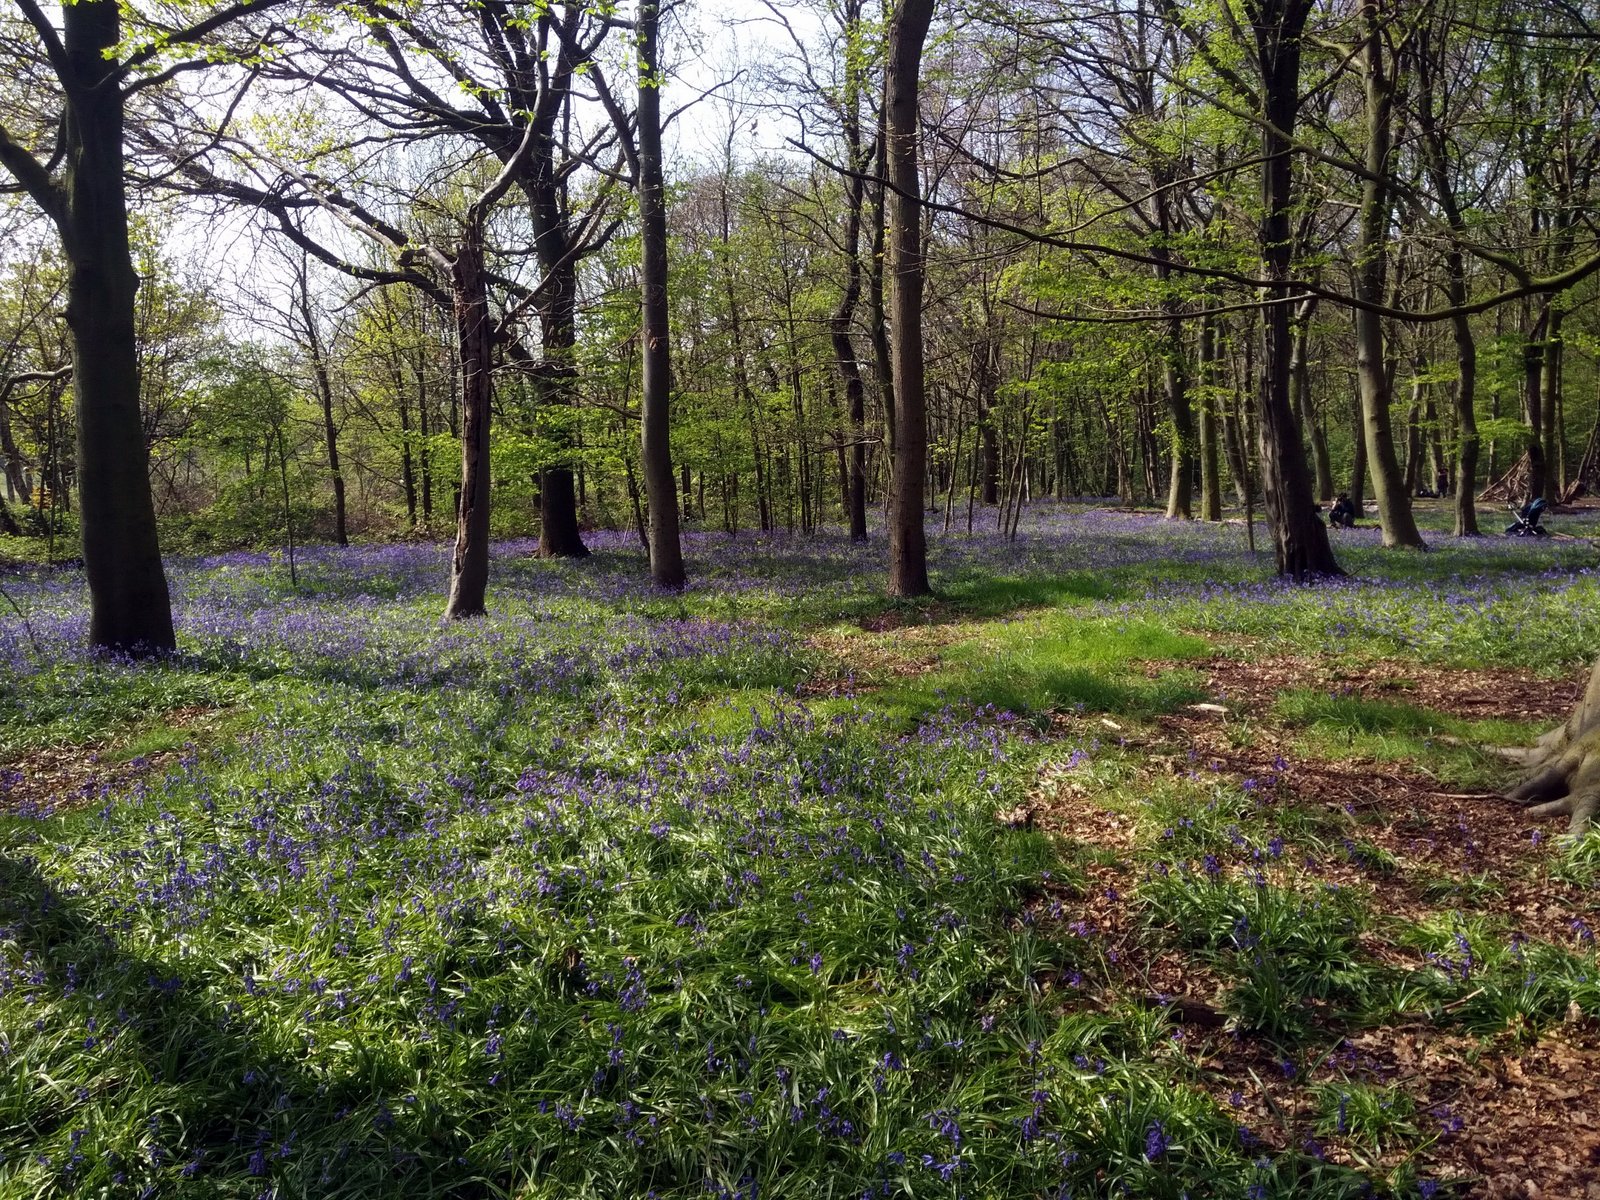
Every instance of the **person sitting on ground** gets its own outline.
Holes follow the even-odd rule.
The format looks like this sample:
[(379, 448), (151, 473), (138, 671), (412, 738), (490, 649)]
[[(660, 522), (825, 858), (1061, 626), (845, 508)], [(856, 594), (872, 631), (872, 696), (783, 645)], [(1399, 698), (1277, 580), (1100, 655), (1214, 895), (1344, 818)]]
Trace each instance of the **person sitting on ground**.
[(1341, 492), (1337, 497), (1329, 515), (1329, 523), (1336, 527), (1353, 528), (1357, 514), (1354, 504), (1348, 493)]

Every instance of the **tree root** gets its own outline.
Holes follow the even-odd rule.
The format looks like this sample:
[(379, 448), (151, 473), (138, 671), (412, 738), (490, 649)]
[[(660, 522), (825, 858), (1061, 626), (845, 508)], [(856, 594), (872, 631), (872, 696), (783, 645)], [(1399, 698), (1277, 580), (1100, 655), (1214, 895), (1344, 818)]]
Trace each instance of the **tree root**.
[(1569, 832), (1575, 835), (1581, 835), (1589, 828), (1600, 806), (1600, 796), (1592, 792), (1582, 796), (1569, 796), (1556, 800), (1531, 806), (1527, 811), (1530, 817), (1555, 817), (1564, 815), (1569, 817)]
[(1600, 660), (1592, 670), (1586, 693), (1566, 723), (1545, 733), (1532, 747), (1495, 747), (1490, 751), (1528, 769), (1528, 774), (1506, 794), (1506, 799), (1524, 805), (1532, 817), (1568, 816), (1570, 832), (1576, 835), (1587, 830), (1600, 811)]

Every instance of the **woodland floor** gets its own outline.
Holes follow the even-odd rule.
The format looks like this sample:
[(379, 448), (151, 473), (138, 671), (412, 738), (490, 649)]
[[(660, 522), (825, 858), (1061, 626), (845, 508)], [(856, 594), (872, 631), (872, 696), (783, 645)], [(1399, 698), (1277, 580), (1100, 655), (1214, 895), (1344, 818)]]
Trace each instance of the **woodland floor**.
[[(1265, 811), (1293, 810), (1297, 821), (1359, 832), (1359, 846), (1344, 837), (1344, 854), (1303, 864), (1321, 885), (1360, 890), (1389, 925), (1450, 927), (1467, 910), (1475, 924), (1517, 938), (1591, 944), (1600, 919), (1595, 875), (1553, 873), (1557, 831), (1484, 787), (1459, 792), (1427, 765), (1429, 740), (1372, 756), (1353, 752), (1335, 736), (1312, 739), (1277, 710), (1281, 699), (1314, 690), (1354, 702), (1395, 703), (1468, 722), (1491, 720), (1548, 725), (1578, 701), (1588, 677), (1587, 666), (1554, 677), (1516, 668), (1470, 669), (1401, 661), (1342, 662), (1324, 657), (1275, 654), (1273, 645), (1223, 635), (1208, 658), (1141, 664), (1152, 680), (1178, 668), (1202, 673), (1204, 699), (1146, 721), (1079, 715), (1053, 717), (1047, 739), (1077, 746), (1115, 742), (1114, 783), (1084, 779), (1050, 755), (1025, 803), (998, 815), (1003, 822), (1047, 831), (1087, 864), (1088, 888), (1074, 894), (1069, 926), (1088, 927), (1104, 942), (1100, 1002), (1108, 1008), (1141, 995), (1169, 1010), (1192, 1070), (1269, 1146), (1303, 1146), (1359, 1168), (1391, 1167), (1415, 1151), (1339, 1136), (1325, 1121), (1329, 1085), (1354, 1079), (1409, 1097), (1409, 1109), (1435, 1125), (1413, 1165), (1475, 1197), (1600, 1197), (1600, 1012), (1573, 1002), (1555, 1023), (1512, 1019), (1500, 1031), (1471, 1033), (1424, 1013), (1374, 1021), (1369, 1013), (1326, 1014), (1290, 1059), (1274, 1039), (1249, 1035), (1227, 1011), (1228, 978), (1139, 918), (1137, 892), (1150, 840), (1127, 799), (1175, 777), (1203, 771), (1234, 781), (1267, 781)], [(852, 664), (892, 678), (934, 670), (937, 650), (961, 637), (936, 609), (919, 625), (898, 612), (864, 624), (872, 632), (895, 631), (895, 648), (876, 647), (851, 657)], [(1362, 934), (1362, 954), (1401, 973), (1427, 973), (1435, 956), (1387, 938), (1381, 929)]]
[[(1272, 804), (1355, 818), (1364, 845), (1379, 849), (1381, 868), (1360, 861), (1318, 863), (1318, 880), (1367, 891), (1373, 911), (1411, 923), (1448, 922), (1469, 897), (1472, 913), (1526, 937), (1560, 941), (1596, 921), (1595, 886), (1550, 878), (1549, 828), (1525, 818), (1518, 805), (1446, 791), (1419, 763), (1312, 753), (1273, 712), (1274, 701), (1287, 692), (1313, 687), (1365, 699), (1405, 701), (1466, 720), (1494, 717), (1538, 722), (1578, 701), (1587, 670), (1557, 681), (1514, 670), (1466, 670), (1381, 663), (1346, 669), (1298, 657), (1254, 657), (1246, 646), (1202, 663), (1208, 693), (1227, 713), (1181, 712), (1162, 717), (1137, 745), (1150, 769), (1171, 772), (1194, 754), (1209, 768), (1244, 778), (1276, 778)], [(1561, 1022), (1538, 1031), (1516, 1026), (1495, 1037), (1469, 1036), (1423, 1017), (1365, 1028), (1328, 1022), (1329, 1060), (1344, 1057), (1373, 1081), (1402, 1089), (1447, 1133), (1426, 1152), (1431, 1167), (1445, 1177), (1476, 1180), (1471, 1192), (1488, 1197), (1600, 1197), (1600, 1020), (1575, 1006)], [(1251, 1077), (1241, 1108), (1260, 1127), (1312, 1135), (1320, 1109), (1312, 1088), (1332, 1077), (1331, 1062), (1285, 1080), (1272, 1047), (1207, 1027), (1204, 1019), (1189, 1044), (1200, 1070), (1226, 1082)], [(1131, 931), (1123, 949), (1124, 983), (1189, 1000), (1203, 1013), (1219, 1012), (1224, 985), (1191, 958), (1151, 948), (1125, 904), (1100, 918), (1108, 928)], [(1082, 845), (1115, 848), (1119, 839), (1098, 837), (1089, 798), (1056, 788), (1040, 793), (1035, 820)], [(1387, 942), (1378, 934), (1362, 947), (1371, 957), (1409, 972), (1428, 969), (1422, 953)], [(1477, 891), (1440, 885), (1447, 880), (1485, 881)], [(1128, 874), (1113, 871), (1113, 888)]]
[(1600, 1197), (1600, 834), (1576, 841), (1496, 797), (1512, 776), (1482, 747), (1529, 739), (1575, 703), (1600, 640), (1592, 513), (1555, 546), (1440, 542), (1430, 557), (1384, 555), (1363, 530), (1340, 543), (1358, 578), (1316, 590), (1265, 583), (1234, 529), (1180, 528), (1140, 515), (1069, 511), (1009, 547), (947, 540), (936, 558), (937, 601), (888, 605), (874, 596), (870, 549), (778, 538), (690, 546), (706, 584), (681, 601), (649, 594), (624, 538), (575, 568), (501, 551), (495, 587), (506, 614), (465, 630), (437, 625), (438, 550), (312, 551), (299, 592), (261, 555), (182, 563), (177, 574), (184, 658), (158, 666), (96, 663), (76, 651), (78, 584), (26, 570), (6, 584), (32, 614), (28, 632), (0, 623), (14, 670), (0, 690), (0, 1031), (0, 1196), (89, 1194), (147, 1185), (174, 1195), (434, 1195), (883, 1196)]

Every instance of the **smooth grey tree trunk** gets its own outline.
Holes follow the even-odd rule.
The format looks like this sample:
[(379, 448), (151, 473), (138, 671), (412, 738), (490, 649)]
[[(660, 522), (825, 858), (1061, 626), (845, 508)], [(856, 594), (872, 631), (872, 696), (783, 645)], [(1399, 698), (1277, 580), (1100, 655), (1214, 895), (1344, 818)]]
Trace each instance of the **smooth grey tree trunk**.
[(670, 318), (668, 302), (668, 255), (665, 194), (661, 142), (660, 87), (663, 78), (658, 71), (659, 7), (653, 3), (640, 3), (636, 25), (639, 53), (637, 120), (638, 156), (638, 189), (641, 227), (642, 355), (641, 446), (646, 499), (649, 507), (648, 541), (652, 582), (664, 589), (681, 590), (686, 581), (681, 549), (679, 517), (670, 446)]
[(1293, 326), (1293, 347), (1291, 369), (1291, 385), (1294, 395), (1294, 408), (1301, 422), (1304, 436), (1310, 444), (1317, 499), (1326, 502), (1334, 499), (1334, 487), (1326, 435), (1316, 418), (1315, 405), (1311, 396), (1310, 345), (1310, 319), (1315, 307), (1315, 298), (1297, 304)]
[[(1366, 145), (1355, 280), (1357, 298), (1379, 305), (1385, 298), (1390, 194), (1386, 176), (1390, 169), (1394, 83), (1386, 68), (1381, 6), (1369, 0), (1361, 8), (1363, 31), (1362, 56), (1365, 97)], [(1390, 416), (1391, 392), (1384, 351), (1383, 317), (1367, 308), (1355, 308), (1354, 316), (1357, 344), (1357, 366), (1367, 464), (1385, 547), (1424, 548), (1396, 454)]]

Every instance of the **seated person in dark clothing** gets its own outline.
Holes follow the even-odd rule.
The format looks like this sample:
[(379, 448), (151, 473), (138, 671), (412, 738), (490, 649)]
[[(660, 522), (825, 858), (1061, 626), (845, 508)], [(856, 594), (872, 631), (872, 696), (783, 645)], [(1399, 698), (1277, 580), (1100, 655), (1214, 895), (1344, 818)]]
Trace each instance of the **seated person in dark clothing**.
[(1357, 514), (1354, 504), (1347, 493), (1340, 493), (1337, 498), (1329, 514), (1329, 523), (1336, 527), (1353, 528)]

